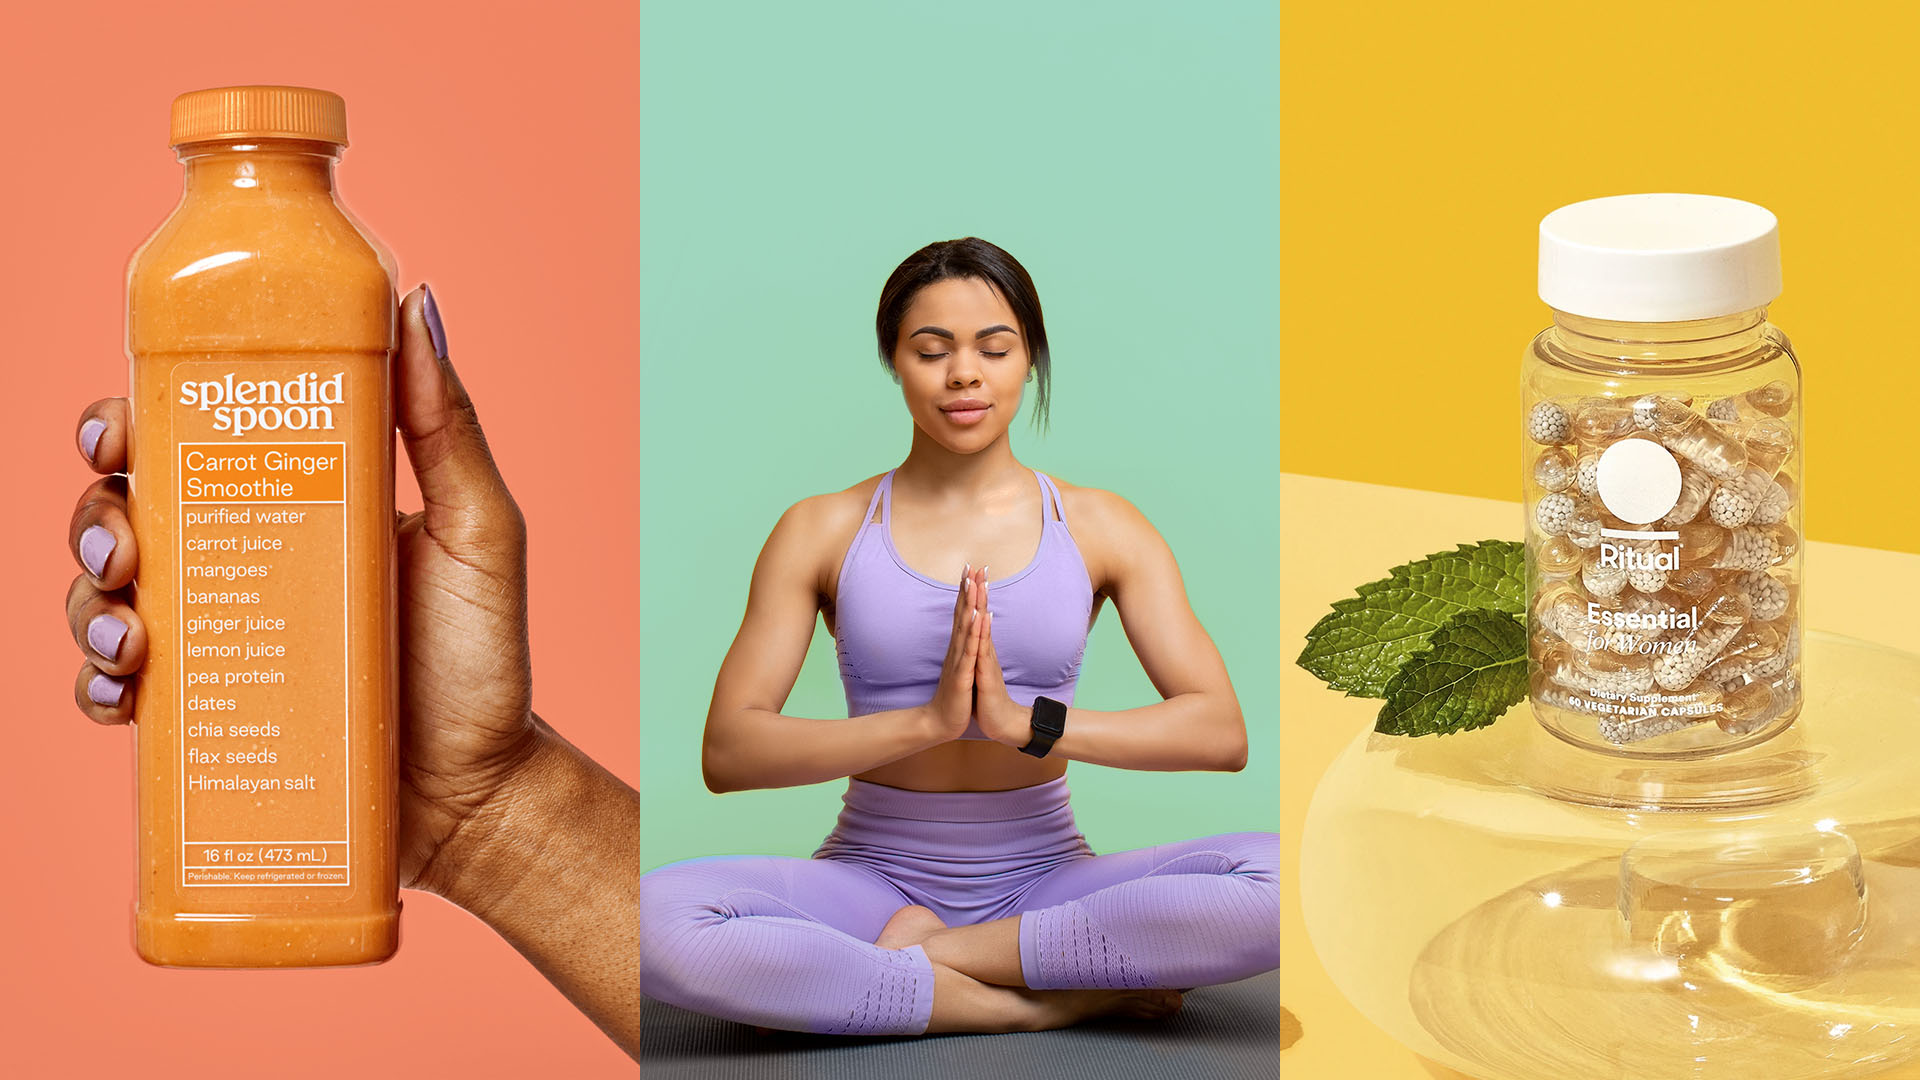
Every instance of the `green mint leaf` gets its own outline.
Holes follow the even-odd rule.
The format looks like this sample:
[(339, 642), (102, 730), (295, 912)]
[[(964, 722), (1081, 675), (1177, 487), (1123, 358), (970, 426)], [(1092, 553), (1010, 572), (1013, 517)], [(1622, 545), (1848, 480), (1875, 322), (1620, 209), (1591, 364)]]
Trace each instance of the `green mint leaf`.
[(1411, 655), (1426, 647), (1430, 636), (1457, 613), (1482, 609), (1519, 615), (1525, 612), (1526, 596), (1523, 544), (1511, 541), (1489, 540), (1434, 554), (1391, 570), (1388, 577), (1359, 586), (1355, 596), (1343, 599), (1307, 633), (1307, 645), (1295, 662), (1334, 688), (1355, 697), (1385, 697), (1387, 683)]
[(1528, 694), (1527, 633), (1522, 621), (1509, 613), (1476, 609), (1456, 614), (1430, 636), (1428, 648), (1411, 656), (1387, 684), (1386, 701), (1377, 718), (1374, 730), (1386, 734), (1405, 735), (1448, 734), (1485, 727)]

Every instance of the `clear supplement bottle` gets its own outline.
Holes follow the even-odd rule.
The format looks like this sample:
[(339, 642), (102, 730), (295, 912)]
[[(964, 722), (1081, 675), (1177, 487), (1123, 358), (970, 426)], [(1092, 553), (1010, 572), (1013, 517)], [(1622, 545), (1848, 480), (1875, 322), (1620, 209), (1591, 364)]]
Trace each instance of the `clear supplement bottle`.
[(1765, 318), (1781, 282), (1776, 219), (1762, 207), (1730, 198), (1647, 193), (1591, 200), (1556, 209), (1540, 225), (1539, 290), (1555, 321), (1534, 339), (1522, 363), (1522, 412), (1531, 704), (1542, 725), (1566, 741), (1631, 757), (1700, 757), (1765, 740), (1791, 724), (1800, 709), (1801, 430), (1799, 365), (1787, 338)]
[(133, 599), (150, 643), (136, 696), (137, 881), (134, 931), (138, 953), (153, 964), (218, 967), (318, 966), (381, 962), (397, 949), (393, 428), (388, 373), (397, 337), (394, 260), (337, 200), (333, 169), (346, 141), (344, 102), (331, 92), (288, 87), (234, 87), (184, 94), (173, 103), (171, 143), (184, 167), (184, 193), (172, 213), (135, 253), (128, 268), (127, 348), (131, 363), (130, 515), (140, 555)]

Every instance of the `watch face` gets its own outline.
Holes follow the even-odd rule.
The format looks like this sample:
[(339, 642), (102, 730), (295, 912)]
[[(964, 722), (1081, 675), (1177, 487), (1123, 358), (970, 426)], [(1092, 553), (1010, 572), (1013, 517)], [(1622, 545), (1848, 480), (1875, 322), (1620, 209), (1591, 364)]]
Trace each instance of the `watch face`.
[(1049, 698), (1040, 697), (1035, 699), (1032, 716), (1031, 725), (1036, 734), (1044, 734), (1050, 739), (1058, 738), (1063, 733), (1066, 708), (1064, 704)]

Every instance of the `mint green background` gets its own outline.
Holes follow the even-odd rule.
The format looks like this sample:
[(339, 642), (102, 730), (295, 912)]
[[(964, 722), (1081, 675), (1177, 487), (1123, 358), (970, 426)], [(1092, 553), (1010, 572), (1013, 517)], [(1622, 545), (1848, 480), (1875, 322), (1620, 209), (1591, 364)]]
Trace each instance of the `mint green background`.
[[(1016, 420), (1014, 451), (1025, 462), (1073, 483), (1117, 490), (1147, 514), (1179, 558), (1194, 609), (1224, 654), (1249, 726), (1250, 764), (1241, 774), (1126, 772), (1075, 763), (1068, 773), (1079, 823), (1096, 850), (1113, 850), (1236, 830), (1277, 828), (1278, 23), (1272, 0), (1232, 0), (1180, 10), (1169, 4), (969, 3), (711, 4), (647, 0), (642, 23), (641, 795), (643, 867), (720, 852), (807, 855), (831, 827), (844, 783), (713, 796), (701, 784), (698, 748), (714, 677), (742, 614), (752, 565), (768, 531), (788, 504), (886, 470), (906, 455), (911, 428), (897, 388), (876, 361), (871, 326), (879, 289), (896, 262), (925, 243), (974, 233), (1009, 249), (1032, 273), (1045, 309), (1055, 367), (1050, 435)], [(1158, 701), (1108, 604), (1090, 640), (1076, 701), (1092, 708), (1121, 709)], [(799, 716), (845, 716), (831, 639), (820, 626), (786, 711)]]

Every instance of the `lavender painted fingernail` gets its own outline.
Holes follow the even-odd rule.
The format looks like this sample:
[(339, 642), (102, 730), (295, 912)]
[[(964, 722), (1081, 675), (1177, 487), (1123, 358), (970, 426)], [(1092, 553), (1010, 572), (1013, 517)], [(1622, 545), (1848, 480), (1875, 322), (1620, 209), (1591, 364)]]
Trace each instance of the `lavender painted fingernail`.
[(84, 453), (90, 461), (95, 459), (99, 441), (107, 428), (107, 423), (97, 418), (91, 418), (84, 422), (80, 430), (80, 442)]
[(100, 655), (109, 660), (115, 659), (129, 629), (127, 624), (112, 614), (100, 614), (90, 621), (86, 633), (88, 644)]
[(125, 682), (104, 674), (97, 674), (89, 680), (87, 687), (88, 696), (95, 704), (108, 707), (118, 706), (124, 693)]
[(106, 564), (117, 545), (117, 539), (109, 529), (96, 524), (83, 531), (79, 544), (79, 550), (82, 561), (93, 576), (97, 578), (103, 577)]
[(444, 360), (448, 354), (443, 324), (433, 295), (429, 286), (423, 283), (423, 314), (430, 336), (436, 358)]

